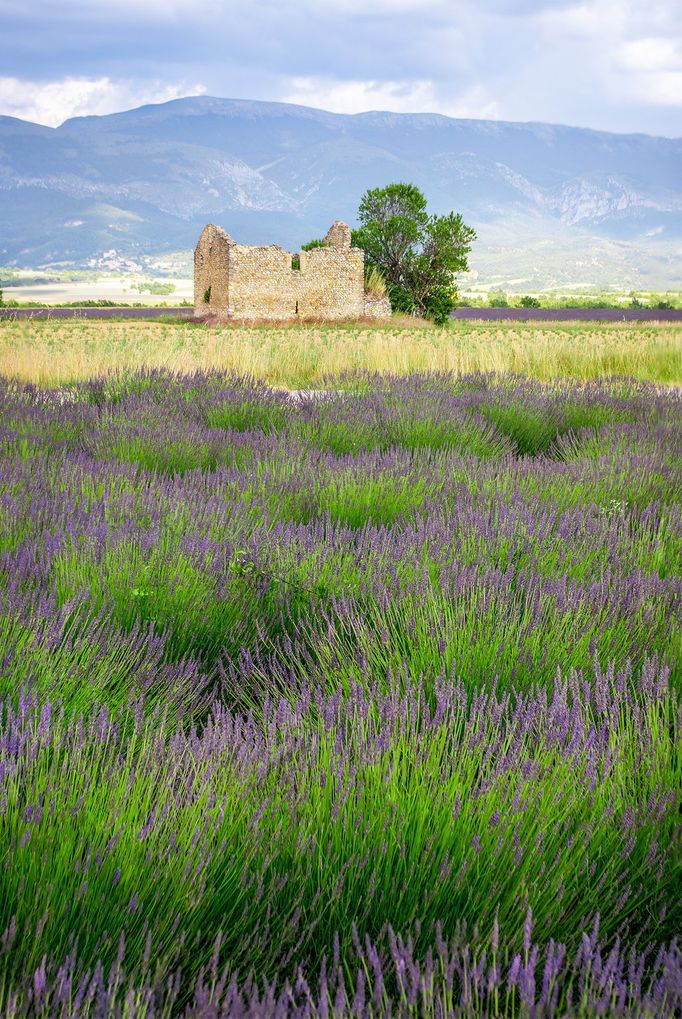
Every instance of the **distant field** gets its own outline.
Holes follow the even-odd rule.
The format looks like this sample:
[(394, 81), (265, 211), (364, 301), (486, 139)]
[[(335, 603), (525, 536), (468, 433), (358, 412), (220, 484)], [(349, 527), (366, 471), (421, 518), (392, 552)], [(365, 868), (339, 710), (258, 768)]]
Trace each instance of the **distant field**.
[[(152, 280), (143, 274), (102, 275), (93, 273), (91, 278), (76, 280), (26, 279), (18, 276), (15, 285), (7, 284), (2, 288), (5, 301), (36, 302), (51, 305), (83, 301), (108, 300), (123, 304), (140, 303), (154, 306), (168, 304), (172, 305), (193, 298), (193, 282), (191, 278), (179, 278)], [(171, 283), (175, 289), (169, 294), (150, 293), (144, 289), (156, 283)]]
[(512, 372), (544, 380), (561, 377), (585, 380), (606, 375), (618, 375), (665, 384), (682, 384), (682, 323), (515, 323), (451, 322), (445, 330), (426, 325), (392, 323), (388, 326), (247, 327), (216, 329), (199, 325), (133, 321), (0, 321), (0, 375), (28, 380), (43, 385), (56, 385), (114, 371), (159, 366), (178, 373), (213, 368), (247, 373), (272, 385), (295, 388), (320, 385), (326, 375), (352, 370), (406, 373), (417, 371)]

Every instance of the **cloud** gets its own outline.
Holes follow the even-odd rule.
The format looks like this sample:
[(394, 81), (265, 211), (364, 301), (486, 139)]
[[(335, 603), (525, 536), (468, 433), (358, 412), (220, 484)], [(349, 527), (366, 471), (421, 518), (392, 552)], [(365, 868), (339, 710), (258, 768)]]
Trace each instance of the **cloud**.
[(604, 129), (682, 135), (682, 10), (677, 0), (527, 0), (351, 0), (298, 0), (292, 5), (273, 0), (120, 0), (115, 5), (106, 0), (0, 0), (0, 64), (6, 77), (0, 92), (0, 110), (53, 123), (76, 113), (101, 113), (203, 90), (215, 96), (291, 101), (349, 113), (378, 108), (400, 112), (431, 111), (452, 116), (564, 123)]
[(626, 93), (641, 101), (682, 108), (682, 40), (666, 37), (647, 37), (624, 42), (615, 59), (615, 64), (626, 72)]
[[(674, 39), (659, 37), (648, 37), (625, 42), (621, 49), (620, 60), (623, 67), (637, 71), (658, 71), (682, 68), (682, 48), (679, 42)], [(682, 92), (679, 99), (682, 101)]]
[(615, 130), (658, 132), (679, 137), (682, 133), (682, 11), (677, 0), (649, 0), (645, 5), (638, 0), (583, 0), (567, 7), (546, 9), (535, 17), (538, 39), (544, 42), (550, 59), (543, 59), (539, 47), (535, 59), (521, 73), (520, 90), (528, 96), (529, 74), (550, 86), (546, 92), (556, 106), (562, 121)]
[[(60, 17), (86, 20), (95, 18), (114, 21), (123, 14), (134, 16), (135, 20), (149, 20), (161, 17), (173, 17), (209, 7), (219, 7), (217, 0), (116, 0), (115, 6), (108, 0), (62, 0), (56, 10), (53, 0), (29, 0), (27, 13), (36, 18), (48, 18), (56, 14)], [(18, 17), (21, 13), (17, 8), (15, 0), (0, 0), (0, 15)]]
[[(394, 5), (391, 18), (381, 16), (389, 4), (380, 0), (378, 19), (372, 20), (377, 8), (373, 3), (355, 18), (356, 0), (336, 0), (318, 7), (324, 14), (315, 14), (308, 0), (298, 0), (309, 19), (305, 45), (318, 56), (307, 60), (295, 51), (302, 70), (285, 78), (277, 97), (343, 112), (381, 108), (400, 112), (431, 111), (457, 117), (547, 121), (618, 131), (643, 131), (682, 136), (682, 12), (676, 0), (586, 0), (461, 0), (457, 5), (409, 0)], [(332, 12), (345, 7), (349, 25), (330, 32)], [(322, 28), (326, 28), (328, 39), (319, 42)], [(320, 72), (319, 64), (327, 60), (327, 70)]]
[(68, 78), (58, 81), (39, 82), (23, 80), (15, 77), (0, 77), (0, 113), (48, 126), (57, 126), (65, 120), (75, 116), (102, 115), (151, 103), (160, 103), (188, 95), (201, 95), (207, 90), (200, 84), (190, 85), (184, 82), (170, 85), (159, 82), (112, 81), (109, 77), (91, 78)]
[(434, 82), (428, 80), (408, 82), (390, 81), (337, 80), (326, 78), (294, 77), (282, 97), (282, 101), (321, 108), (332, 112), (352, 114), (372, 110), (386, 110), (403, 113), (432, 112), (454, 117), (484, 118), (493, 119), (499, 117), (499, 105), (478, 85), (454, 97), (446, 98), (440, 97)]
[(678, 128), (678, 134), (682, 134), (682, 106), (680, 98), (682, 94), (682, 71), (664, 71), (637, 75), (637, 77), (630, 81), (628, 88), (628, 95), (644, 103), (671, 107), (681, 112)]

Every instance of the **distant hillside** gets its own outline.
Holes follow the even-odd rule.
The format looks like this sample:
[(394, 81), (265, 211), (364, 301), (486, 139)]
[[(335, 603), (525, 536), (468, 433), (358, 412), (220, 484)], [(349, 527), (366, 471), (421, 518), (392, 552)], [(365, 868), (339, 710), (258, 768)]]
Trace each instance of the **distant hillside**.
[(638, 135), (620, 135), (560, 126), (452, 119), (438, 115), (373, 113), (345, 116), (293, 105), (196, 97), (101, 117), (75, 118), (54, 129), (0, 116), (0, 264), (31, 266), (61, 263), (84, 265), (113, 249), (126, 259), (193, 247), (203, 224), (215, 220), (242, 242), (278, 242), (291, 249), (324, 231), (335, 217), (352, 221), (364, 189), (398, 180), (414, 181), (425, 191), (434, 210), (459, 210), (480, 234), (471, 261), (473, 279), (530, 287), (585, 282), (654, 288), (682, 288), (682, 141)]

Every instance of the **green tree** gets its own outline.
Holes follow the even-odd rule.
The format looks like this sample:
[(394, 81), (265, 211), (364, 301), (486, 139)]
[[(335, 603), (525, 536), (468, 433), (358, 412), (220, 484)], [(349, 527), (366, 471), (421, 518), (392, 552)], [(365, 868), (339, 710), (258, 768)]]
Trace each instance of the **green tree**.
[(352, 244), (364, 249), (366, 269), (374, 267), (383, 275), (393, 309), (425, 316), (440, 324), (445, 322), (456, 302), (457, 290), (455, 274), (468, 270), (467, 256), (476, 237), (475, 231), (463, 223), (461, 214), (429, 215), (426, 198), (414, 184), (394, 183), (382, 188), (368, 190), (362, 198), (358, 212), (359, 228), (353, 232)]

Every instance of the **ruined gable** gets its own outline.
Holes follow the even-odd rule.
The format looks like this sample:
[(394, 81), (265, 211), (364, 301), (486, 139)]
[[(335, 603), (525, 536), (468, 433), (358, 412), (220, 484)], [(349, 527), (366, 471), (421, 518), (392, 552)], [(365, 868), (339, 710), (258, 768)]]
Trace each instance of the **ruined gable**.
[(344, 221), (336, 220), (329, 229), (324, 239), (324, 243), (329, 246), (348, 249), (351, 247), (351, 228)]
[(195, 315), (201, 317), (208, 314), (237, 321), (262, 320), (280, 321), (310, 318), (332, 320), (364, 317), (385, 317), (390, 314), (390, 304), (385, 300), (379, 305), (371, 299), (367, 308), (364, 287), (364, 255), (361, 249), (351, 247), (351, 228), (342, 221), (334, 221), (324, 239), (324, 245), (295, 256), (276, 245), (258, 246), (236, 244), (224, 230), (211, 224), (204, 228), (195, 251)]
[(195, 315), (205, 315), (209, 313), (219, 315), (227, 315), (229, 311), (228, 300), (229, 270), (229, 251), (234, 242), (224, 229), (209, 223), (202, 232), (194, 254), (194, 303)]

